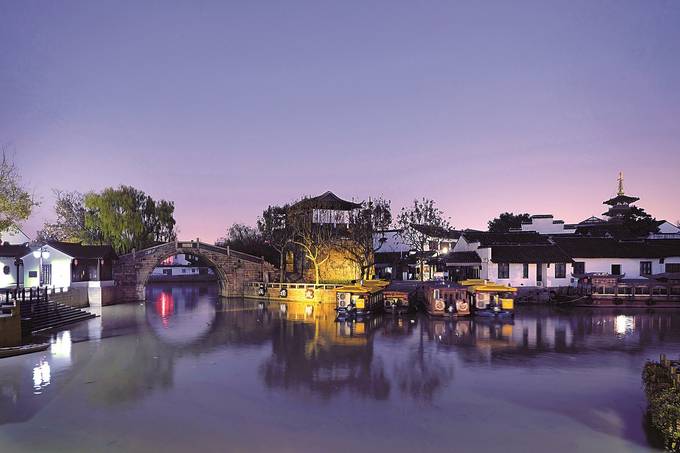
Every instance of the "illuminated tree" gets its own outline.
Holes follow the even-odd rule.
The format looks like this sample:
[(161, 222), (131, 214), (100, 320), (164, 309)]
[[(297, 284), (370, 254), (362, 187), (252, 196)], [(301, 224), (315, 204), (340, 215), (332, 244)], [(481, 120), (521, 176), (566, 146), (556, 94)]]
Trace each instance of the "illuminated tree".
[(341, 247), (359, 267), (362, 279), (370, 279), (370, 272), (375, 263), (375, 253), (380, 250), (385, 242), (384, 238), (376, 242), (373, 235), (377, 231), (388, 229), (392, 223), (391, 202), (380, 197), (373, 200), (369, 199), (367, 202), (363, 202), (361, 208), (350, 213), (348, 227), (346, 236), (339, 241)]

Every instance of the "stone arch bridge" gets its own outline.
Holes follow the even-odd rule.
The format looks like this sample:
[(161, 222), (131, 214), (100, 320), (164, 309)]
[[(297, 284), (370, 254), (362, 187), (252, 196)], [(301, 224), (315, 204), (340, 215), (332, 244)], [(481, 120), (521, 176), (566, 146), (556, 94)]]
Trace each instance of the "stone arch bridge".
[(155, 267), (168, 257), (178, 254), (185, 254), (197, 256), (215, 268), (220, 288), (220, 296), (227, 297), (242, 297), (247, 283), (258, 281), (272, 281), (276, 276), (276, 270), (274, 266), (266, 262), (263, 258), (197, 241), (173, 241), (120, 256), (113, 268), (113, 278), (116, 282), (117, 300), (122, 301), (145, 300), (145, 289), (150, 275)]

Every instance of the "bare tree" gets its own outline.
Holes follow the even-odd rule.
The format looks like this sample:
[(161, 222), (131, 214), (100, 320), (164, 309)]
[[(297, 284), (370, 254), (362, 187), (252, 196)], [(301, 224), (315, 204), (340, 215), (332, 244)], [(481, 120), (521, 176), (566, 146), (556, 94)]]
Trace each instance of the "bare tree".
[(315, 284), (319, 284), (321, 279), (320, 272), (321, 267), (330, 258), (330, 254), (333, 248), (338, 246), (338, 233), (337, 226), (333, 224), (313, 223), (313, 210), (308, 210), (303, 208), (297, 209), (291, 207), (287, 210), (286, 217), (286, 228), (290, 228), (291, 243), (297, 245), (303, 253), (305, 258), (312, 264), (314, 275)]
[(260, 234), (268, 245), (278, 252), (279, 256), (279, 279), (282, 284), (285, 279), (285, 265), (284, 261), (286, 248), (292, 242), (292, 230), (286, 220), (289, 204), (282, 206), (269, 206), (263, 211), (262, 216), (257, 219), (257, 226)]
[(362, 280), (370, 278), (370, 271), (375, 263), (375, 253), (379, 251), (384, 243), (385, 239), (375, 241), (374, 236), (376, 231), (388, 229), (392, 222), (391, 205), (390, 200), (385, 200), (379, 197), (374, 200), (363, 202), (361, 208), (350, 213), (347, 234), (343, 239), (339, 241), (341, 247), (352, 259), (359, 266)]
[(397, 219), (398, 224), (402, 230), (401, 235), (404, 240), (416, 253), (418, 259), (420, 270), (420, 279), (424, 281), (424, 255), (428, 242), (429, 237), (425, 232), (413, 227), (420, 225), (449, 229), (450, 226), (448, 222), (443, 216), (443, 212), (436, 207), (434, 200), (423, 198), (420, 200), (414, 199), (413, 205), (407, 208), (403, 207)]

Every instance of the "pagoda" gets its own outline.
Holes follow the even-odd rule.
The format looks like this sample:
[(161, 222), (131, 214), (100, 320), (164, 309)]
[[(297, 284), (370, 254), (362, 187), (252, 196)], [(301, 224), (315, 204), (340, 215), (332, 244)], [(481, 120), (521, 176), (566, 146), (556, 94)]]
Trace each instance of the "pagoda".
[(607, 212), (603, 213), (603, 215), (608, 217), (609, 222), (621, 222), (631, 209), (631, 204), (639, 200), (639, 198), (625, 195), (623, 185), (623, 173), (620, 171), (618, 179), (618, 187), (617, 196), (602, 203), (610, 206)]

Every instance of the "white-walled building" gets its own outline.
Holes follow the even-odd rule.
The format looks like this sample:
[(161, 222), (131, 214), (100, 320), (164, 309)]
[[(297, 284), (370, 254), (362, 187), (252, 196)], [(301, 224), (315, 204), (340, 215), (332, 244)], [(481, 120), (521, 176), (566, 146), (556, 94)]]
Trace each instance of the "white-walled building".
[(521, 227), (521, 231), (526, 232), (536, 232), (540, 234), (554, 235), (561, 234), (573, 234), (576, 230), (573, 225), (565, 225), (564, 221), (554, 219), (553, 215), (547, 214), (543, 215), (532, 215), (529, 222), (522, 223)]
[(0, 246), (0, 288), (11, 288), (23, 285), (23, 270), (19, 260), (28, 253), (31, 252), (27, 245), (16, 245), (4, 244)]
[(578, 276), (592, 273), (620, 275), (628, 279), (637, 279), (667, 272), (680, 272), (680, 240), (643, 240), (645, 239), (625, 241), (608, 238), (575, 237), (554, 238), (555, 243), (574, 260), (574, 275)]
[(6, 231), (0, 232), (0, 244), (19, 245), (26, 244), (30, 242), (30, 238), (20, 229), (16, 231)]
[(73, 286), (90, 287), (113, 286), (112, 269), (113, 262), (116, 258), (116, 254), (110, 246), (83, 245), (79, 243), (49, 242), (41, 246), (33, 247), (20, 258), (22, 263), (19, 268), (19, 277), (20, 285), (27, 287), (45, 286), (59, 288), (67, 288)]
[[(443, 259), (452, 267), (451, 273), (487, 279), (502, 284), (506, 284), (516, 287), (550, 287), (569, 286), (574, 283), (572, 276), (572, 259), (545, 236), (532, 232), (493, 233), (474, 231), (464, 231), (450, 256)], [(469, 266), (478, 268), (478, 275), (470, 275), (468, 271), (460, 269)], [(479, 264), (467, 257), (471, 251), (479, 255)], [(459, 261), (461, 256), (466, 257), (467, 263)]]

